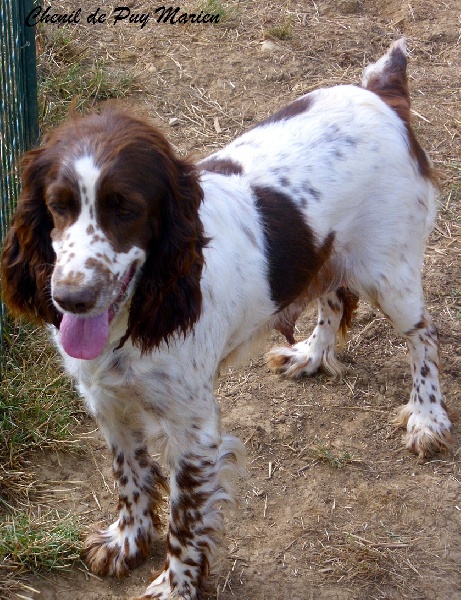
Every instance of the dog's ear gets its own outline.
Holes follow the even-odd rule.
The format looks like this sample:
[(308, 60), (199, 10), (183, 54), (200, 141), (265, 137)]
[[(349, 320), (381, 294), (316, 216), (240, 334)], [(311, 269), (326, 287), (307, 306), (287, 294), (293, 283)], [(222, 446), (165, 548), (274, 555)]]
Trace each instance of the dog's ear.
[(1, 262), (1, 277), (2, 291), (5, 302), (13, 314), (23, 316), (30, 320), (58, 325), (61, 318), (51, 301), (50, 283), (55, 257), (51, 244), (50, 233), (53, 227), (52, 219), (45, 204), (44, 191), (46, 175), (53, 166), (47, 145), (25, 153), (23, 160), (22, 189), (15, 212), (12, 218), (9, 230), (4, 241)]
[(153, 197), (150, 201), (155, 204), (159, 222), (159, 230), (152, 237), (145, 262), (130, 305), (128, 332), (134, 344), (144, 352), (151, 350), (163, 342), (168, 342), (171, 335), (186, 335), (200, 316), (202, 305), (201, 278), (204, 261), (203, 250), (207, 242), (199, 215), (199, 208), (203, 198), (203, 194), (196, 169), (189, 161), (175, 157), (169, 143), (159, 132), (152, 128), (150, 134), (146, 134), (145, 147), (140, 154), (149, 156), (150, 182), (148, 186), (152, 191)]

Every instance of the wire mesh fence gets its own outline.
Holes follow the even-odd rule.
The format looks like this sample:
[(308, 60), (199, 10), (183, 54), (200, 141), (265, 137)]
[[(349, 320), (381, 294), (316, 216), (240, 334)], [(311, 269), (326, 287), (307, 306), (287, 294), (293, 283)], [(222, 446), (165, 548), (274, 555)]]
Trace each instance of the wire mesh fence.
[[(26, 25), (26, 17), (37, 3), (32, 0), (0, 0), (0, 29), (1, 51), (0, 89), (1, 97), (0, 124), (1, 203), (0, 208), (0, 250), (6, 234), (11, 216), (15, 208), (19, 192), (18, 170), (20, 157), (25, 150), (36, 143), (38, 138), (38, 117), (36, 63), (35, 58), (35, 29)], [(2, 353), (7, 333), (7, 319), (4, 305), (0, 302), (0, 354)]]

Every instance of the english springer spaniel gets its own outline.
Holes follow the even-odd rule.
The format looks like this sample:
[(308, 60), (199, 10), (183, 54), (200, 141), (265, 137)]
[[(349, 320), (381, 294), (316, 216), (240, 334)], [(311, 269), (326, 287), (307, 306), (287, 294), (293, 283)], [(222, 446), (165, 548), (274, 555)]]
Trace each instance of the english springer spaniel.
[[(87, 564), (95, 574), (122, 576), (147, 557), (160, 528), (159, 507), (163, 491), (169, 489), (170, 505), (166, 561), (141, 598), (196, 600), (203, 597), (223, 526), (222, 503), (233, 500), (232, 474), (239, 470), (244, 454), (243, 443), (221, 431), (220, 410), (212, 388), (221, 364), (240, 357), (274, 327), (284, 334), (289, 344), (268, 353), (269, 367), (292, 378), (310, 375), (322, 367), (336, 374), (341, 367), (335, 356), (336, 335), (347, 328), (360, 295), (382, 311), (408, 344), (413, 382), (410, 399), (397, 419), (406, 430), (406, 446), (420, 457), (428, 457), (448, 446), (452, 424), (439, 386), (437, 332), (424, 304), (421, 276), (425, 243), (435, 218), (436, 177), (411, 128), (405, 44), (401, 39), (379, 61), (365, 69), (362, 86), (342, 85), (305, 94), (200, 163), (176, 157), (163, 134), (144, 121), (114, 109), (69, 120), (51, 133), (44, 145), (25, 154), (20, 200), (2, 251), (3, 294), (13, 313), (50, 324), (67, 372), (75, 379), (113, 454), (113, 469), (119, 492), (118, 519), (106, 529), (89, 535), (85, 552)], [(310, 338), (295, 342), (294, 323), (307, 304), (317, 299), (319, 319)], [(161, 451), (169, 470), (169, 484), (148, 451), (153, 447)]]

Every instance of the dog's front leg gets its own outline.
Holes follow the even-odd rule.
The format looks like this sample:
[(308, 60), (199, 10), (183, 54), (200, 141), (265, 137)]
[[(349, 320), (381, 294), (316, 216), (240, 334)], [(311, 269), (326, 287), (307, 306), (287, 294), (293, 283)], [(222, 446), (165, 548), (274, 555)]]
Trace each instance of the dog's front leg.
[(212, 573), (223, 528), (222, 504), (233, 501), (232, 473), (243, 463), (244, 445), (233, 436), (221, 436), (217, 403), (213, 398), (213, 408), (204, 420), (195, 415), (185, 420), (186, 428), (174, 427), (169, 436), (170, 474), (170, 511), (166, 561), (161, 571), (154, 576), (142, 599), (181, 600), (200, 600), (210, 586), (210, 577)]
[(158, 538), (160, 523), (158, 512), (163, 492), (167, 490), (167, 485), (158, 465), (149, 455), (145, 441), (145, 435), (134, 411), (128, 412), (123, 409), (123, 402), (107, 401), (101, 400), (94, 414), (113, 454), (113, 471), (119, 495), (117, 511), (119, 516), (107, 529), (99, 529), (87, 537), (83, 554), (84, 559), (93, 573), (103, 576), (112, 575), (119, 577), (126, 576), (130, 570), (145, 560), (150, 554), (153, 541)]

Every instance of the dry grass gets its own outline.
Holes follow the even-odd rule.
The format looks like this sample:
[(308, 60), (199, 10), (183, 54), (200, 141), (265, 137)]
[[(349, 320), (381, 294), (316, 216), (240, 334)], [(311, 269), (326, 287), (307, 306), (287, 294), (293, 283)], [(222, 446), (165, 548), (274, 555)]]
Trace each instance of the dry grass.
[(331, 539), (318, 543), (313, 551), (313, 559), (324, 576), (331, 577), (346, 586), (351, 583), (358, 583), (366, 589), (369, 585), (370, 598), (378, 598), (379, 588), (393, 590), (382, 597), (391, 598), (420, 598), (418, 589), (421, 582), (421, 576), (417, 568), (414, 542), (411, 538), (392, 535), (391, 539), (380, 536), (373, 540), (367, 539), (365, 533), (360, 535), (348, 532), (331, 534)]
[(90, 48), (83, 47), (73, 31), (63, 28), (47, 28), (43, 26), (38, 28), (37, 44), (39, 49), (37, 61), (40, 113), (40, 123), (42, 130), (46, 131), (66, 118), (72, 109), (79, 110), (94, 108), (98, 102), (110, 99), (118, 99), (126, 96), (138, 89), (135, 75), (119, 70), (112, 70), (105, 60), (94, 56)]
[(448, 563), (435, 554), (424, 550), (431, 547), (433, 532), (422, 530), (415, 532), (411, 535), (405, 534), (399, 535), (381, 523), (379, 530), (370, 531), (365, 523), (358, 532), (344, 531), (325, 531), (325, 538), (309, 544), (309, 551), (312, 556), (312, 560), (321, 575), (326, 579), (332, 578), (346, 588), (351, 584), (358, 584), (362, 592), (360, 598), (380, 599), (427, 598), (423, 591), (428, 559), (430, 561), (432, 574), (440, 579), (456, 576), (456, 567)]

